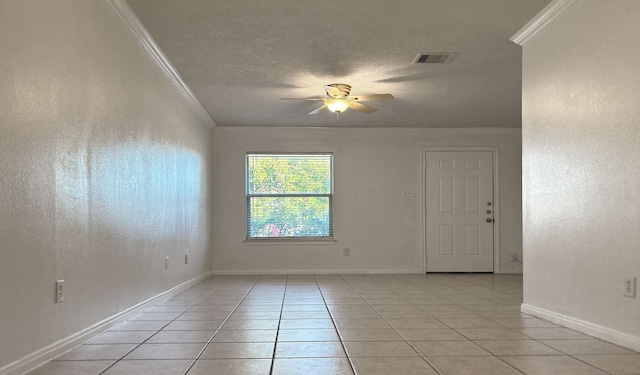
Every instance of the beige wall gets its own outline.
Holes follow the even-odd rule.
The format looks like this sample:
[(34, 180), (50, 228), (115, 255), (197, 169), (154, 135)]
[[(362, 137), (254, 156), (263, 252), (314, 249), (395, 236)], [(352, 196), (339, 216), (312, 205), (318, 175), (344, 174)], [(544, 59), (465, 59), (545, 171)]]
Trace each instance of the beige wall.
[[(421, 129), (373, 129), (243, 128), (217, 127), (214, 133), (215, 175), (225, 177), (214, 180), (213, 270), (218, 273), (351, 272), (423, 272), (421, 199), (403, 197), (403, 190), (421, 190), (421, 147), (498, 147), (500, 156), (500, 272), (521, 272), (520, 264), (509, 260), (511, 252), (521, 253), (521, 194), (520, 183), (521, 169), (520, 132), (515, 130), (476, 131), (461, 129), (455, 130)], [(245, 245), (246, 227), (245, 171), (244, 158), (248, 151), (269, 152), (314, 152), (322, 151), (334, 153), (334, 233), (337, 243), (316, 245)], [(344, 248), (350, 248), (350, 257), (342, 256)]]
[[(127, 28), (104, 1), (66, 0), (0, 0), (0, 368), (142, 301), (208, 271), (209, 188), (208, 182), (211, 132), (134, 38)], [(59, 279), (65, 279), (65, 302), (54, 304), (54, 282)], [(190, 264), (183, 265), (184, 251), (190, 253)], [(171, 257), (170, 269), (164, 270), (165, 256)]]
[(640, 170), (640, 53), (637, 38), (640, 33), (640, 2), (633, 0), (580, 0), (525, 44), (523, 59), (523, 170), (524, 309), (640, 350), (640, 296), (632, 299), (623, 296), (624, 276), (640, 277)]

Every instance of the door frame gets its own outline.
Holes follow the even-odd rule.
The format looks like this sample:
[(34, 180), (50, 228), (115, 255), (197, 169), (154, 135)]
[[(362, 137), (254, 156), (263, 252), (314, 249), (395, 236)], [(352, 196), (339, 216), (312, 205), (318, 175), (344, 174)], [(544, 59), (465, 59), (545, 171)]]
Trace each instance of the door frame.
[(493, 204), (494, 218), (493, 227), (494, 231), (493, 252), (493, 274), (500, 273), (499, 263), (500, 227), (500, 222), (499, 167), (499, 147), (452, 147), (421, 147), (421, 186), (420, 193), (421, 215), (421, 231), (422, 261), (423, 273), (426, 273), (427, 269), (426, 263), (427, 259), (426, 236), (426, 219), (426, 161), (428, 152), (491, 152), (493, 163)]

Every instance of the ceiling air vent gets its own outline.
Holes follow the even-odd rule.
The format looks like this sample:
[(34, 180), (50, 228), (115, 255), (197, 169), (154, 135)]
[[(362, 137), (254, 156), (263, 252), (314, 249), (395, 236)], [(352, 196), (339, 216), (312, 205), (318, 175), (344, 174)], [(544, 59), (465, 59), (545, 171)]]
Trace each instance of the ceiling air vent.
[(449, 63), (455, 57), (456, 53), (431, 53), (429, 54), (419, 54), (416, 58), (413, 63), (415, 64), (422, 63)]

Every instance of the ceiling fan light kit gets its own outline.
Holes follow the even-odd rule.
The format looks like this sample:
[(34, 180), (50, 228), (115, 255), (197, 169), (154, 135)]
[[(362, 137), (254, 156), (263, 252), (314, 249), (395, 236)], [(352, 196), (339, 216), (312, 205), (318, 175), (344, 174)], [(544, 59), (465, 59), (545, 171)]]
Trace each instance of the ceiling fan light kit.
[(326, 108), (335, 113), (338, 114), (345, 112), (348, 108), (364, 113), (372, 113), (378, 110), (374, 108), (358, 102), (363, 101), (370, 101), (394, 99), (393, 95), (389, 94), (376, 94), (368, 95), (350, 96), (351, 86), (347, 84), (339, 83), (335, 83), (324, 86), (327, 98), (281, 98), (284, 100), (305, 100), (322, 101), (323, 105), (308, 114), (317, 114)]
[(333, 112), (336, 113), (341, 113), (343, 112), (350, 107), (352, 103), (345, 99), (333, 98), (331, 99), (326, 99), (324, 102), (328, 109)]

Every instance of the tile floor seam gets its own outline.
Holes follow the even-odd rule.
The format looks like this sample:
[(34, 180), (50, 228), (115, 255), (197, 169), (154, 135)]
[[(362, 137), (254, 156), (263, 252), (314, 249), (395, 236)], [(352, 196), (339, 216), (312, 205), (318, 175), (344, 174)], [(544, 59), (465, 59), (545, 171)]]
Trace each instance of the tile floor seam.
[[(431, 367), (439, 373), (437, 374), (443, 375), (438, 368), (433, 364), (424, 356), (401, 334), (408, 344), (412, 346), (412, 347)], [(486, 350), (469, 338), (457, 330), (449, 326), (438, 318), (434, 317), (437, 320), (448, 327), (464, 337), (470, 342), (471, 342), (484, 350)], [(516, 368), (512, 365), (503, 360), (499, 357), (490, 352), (489, 352), (493, 358), (495, 358), (499, 360), (506, 365), (523, 374), (523, 372)], [(455, 302), (454, 305), (459, 306)]]
[(608, 375), (612, 375), (612, 374), (604, 369), (599, 367), (594, 364), (591, 364), (577, 357), (577, 356), (581, 354), (572, 354), (574, 355), (568, 354), (564, 354), (571, 358), (580, 362), (588, 366), (590, 366), (597, 369), (601, 371), (605, 374)]
[(348, 353), (343, 339), (342, 335), (338, 329), (336, 322), (333, 315), (331, 311), (328, 307), (326, 299), (324, 294), (318, 283), (315, 273), (313, 276), (322, 297), (323, 302), (326, 309), (329, 315), (331, 321), (333, 325), (333, 329), (335, 330), (339, 340), (341, 347), (344, 352), (350, 367), (354, 375), (358, 375), (355, 367), (351, 357)]
[(134, 317), (115, 326), (73, 349), (29, 373), (33, 375), (113, 375), (117, 374), (146, 375), (160, 372), (177, 375), (221, 373), (232, 375), (243, 373), (270, 375), (297, 374), (323, 375), (338, 374), (364, 375), (397, 373), (406, 374), (476, 374), (571, 373), (635, 374), (640, 362), (640, 353), (519, 312), (523, 276), (476, 274), (331, 274), (245, 275), (215, 276), (143, 310)]
[(168, 325), (177, 320), (177, 317), (169, 321), (164, 325), (160, 328), (153, 334), (143, 341), (137, 345), (124, 355), (113, 363), (113, 364), (100, 373), (100, 375), (107, 371), (117, 363), (123, 360), (126, 356), (130, 354), (135, 350), (142, 346), (144, 344), (158, 333), (168, 326)]
[(270, 368), (269, 369), (269, 375), (272, 375), (274, 370), (276, 355), (278, 344), (278, 339), (280, 331), (281, 324), (284, 307), (285, 299), (286, 301), (287, 290), (289, 275), (286, 276), (284, 287), (283, 296), (280, 308), (280, 312), (278, 320), (278, 324), (276, 329), (276, 333), (272, 355)]
[[(395, 330), (397, 334), (399, 334), (408, 345), (435, 371), (440, 375), (445, 375), (440, 372), (440, 370), (435, 367), (432, 362), (427, 359), (408, 339), (397, 329), (388, 321), (388, 319), (365, 298), (346, 280), (344, 281), (353, 288), (356, 293), (372, 308), (387, 322), (391, 328)], [(339, 330), (337, 330), (341, 340), (342, 342), (342, 336)], [(347, 352), (347, 357), (351, 360)], [(378, 283), (374, 280), (373, 281), (382, 286), (382, 285)], [(397, 296), (397, 294), (392, 292), (394, 294)], [(408, 301), (402, 299), (406, 302)], [(346, 353), (346, 347), (345, 350)]]
[[(193, 367), (200, 358), (204, 352), (209, 346), (217, 334), (228, 320), (229, 320), (231, 316), (237, 309), (251, 291), (255, 286), (262, 276), (260, 276), (245, 293), (243, 296), (235, 306), (228, 314), (227, 316), (218, 327), (211, 336), (200, 351), (196, 355), (189, 366), (184, 371), (183, 375), (187, 375), (188, 373)], [(200, 301), (204, 300), (208, 296), (212, 294), (216, 290), (214, 290), (201, 299)], [(233, 278), (232, 276), (227, 282), (232, 280)], [(220, 286), (221, 287), (227, 283), (225, 283)]]
[[(428, 363), (438, 374), (443, 375), (437, 367), (424, 355), (400, 332), (388, 321), (380, 311), (370, 304), (371, 307), (378, 312), (383, 319), (401, 336), (402, 336), (406, 343), (410, 345), (414, 351)], [(502, 360), (501, 358), (490, 353), (492, 356), (508, 366), (521, 373), (522, 372), (510, 364)], [(473, 341), (455, 329), (448, 327), (457, 332), (464, 337), (470, 342), (474, 343), (476, 345)], [(398, 295), (394, 292), (390, 290), (393, 293), (402, 299), (406, 302), (409, 302), (403, 298)], [(433, 317), (437, 320), (446, 325), (446, 324), (439, 319), (435, 317)], [(454, 305), (459, 306), (455, 302)], [(382, 286), (379, 282), (378, 284)], [(373, 280), (371, 281), (378, 282)], [(464, 309), (468, 311), (470, 310)]]
[[(396, 331), (424, 360), (440, 374), (440, 371), (427, 359), (425, 355), (424, 355), (412, 344), (410, 340), (407, 339), (405, 335), (404, 335), (400, 332), (388, 321), (387, 321)], [(438, 321), (451, 329), (455, 331), (466, 339), (470, 342), (474, 342), (473, 341), (457, 330), (449, 326), (436, 317), (434, 317), (426, 311), (427, 315), (428, 314)], [(382, 313), (381, 313), (376, 309), (372, 306), (385, 320), (387, 320)], [(407, 301), (403, 298), (398, 295), (400, 298), (411, 304), (411, 303)], [(447, 340), (435, 340), (438, 341), (449, 341)], [(454, 303), (453, 303), (454, 305), (458, 306), (460, 306)], [(463, 308), (464, 310), (469, 311), (469, 310)], [(418, 340), (414, 340), (412, 341), (416, 341)], [(473, 343), (476, 345), (478, 344)]]
[[(164, 325), (160, 328), (153, 334), (146, 339), (134, 346), (133, 348), (116, 360), (109, 366), (99, 373), (99, 375), (103, 374), (111, 368), (121, 361), (127, 356), (140, 347), (170, 324), (178, 319), (178, 317), (185, 313), (190, 309), (188, 309), (181, 313), (176, 317), (172, 320), (169, 321)], [(207, 294), (207, 296), (214, 292), (217, 288)], [(144, 313), (144, 309), (141, 313), (140, 314)], [(203, 299), (207, 297), (205, 296)], [(163, 300), (163, 302), (165, 301), (167, 300)], [(84, 345), (84, 343), (80, 345)], [(184, 291), (189, 289), (189, 288)], [(196, 304), (192, 305), (193, 306)], [(158, 305), (153, 305), (156, 306)], [(129, 321), (131, 320), (126, 320)]]
[(526, 375), (526, 373), (517, 368), (513, 365), (503, 360), (500, 356), (494, 355), (492, 354), (494, 358), (498, 359), (500, 361), (506, 365), (512, 368), (516, 371), (517, 371), (522, 374)]
[[(619, 374), (611, 373), (601, 368), (578, 359), (571, 355), (568, 355), (563, 353), (563, 355), (557, 355), (554, 357), (567, 357), (578, 361), (585, 365), (593, 368), (597, 370), (603, 373), (598, 375), (633, 375), (631, 374)], [(522, 372), (522, 371), (516, 368), (501, 358), (504, 357), (536, 357), (535, 355), (531, 355), (527, 354), (528, 355), (508, 355), (496, 356), (501, 360), (512, 367), (513, 367), (517, 370)], [(538, 355), (538, 357), (553, 356), (551, 355)], [(524, 373), (525, 375), (527, 374), (523, 372)]]
[[(463, 291), (466, 295), (466, 292), (465, 291), (455, 287), (448, 286), (444, 284), (437, 281), (432, 280), (434, 283), (443, 285), (444, 286), (450, 287), (454, 289)], [(451, 274), (449, 274), (445, 277), (448, 277), (454, 280), (459, 280), (459, 278), (455, 277)], [(464, 282), (465, 284), (473, 286), (473, 284), (472, 284), (467, 281), (461, 281), (459, 282)], [(512, 297), (515, 297), (505, 293), (500, 292), (498, 292)], [(484, 289), (491, 290), (491, 289), (485, 287), (481, 287)], [(427, 274), (427, 278), (429, 281), (429, 274)]]
[[(233, 314), (238, 308), (242, 304), (264, 275), (259, 275), (257, 279), (253, 283), (247, 290), (242, 297), (230, 312), (220, 325), (213, 333), (207, 342), (202, 349), (195, 357), (191, 363), (184, 372), (184, 375), (188, 375), (189, 372), (200, 358), (205, 351), (213, 341), (218, 333), (224, 326), (229, 320)], [(229, 278), (229, 282), (231, 280), (236, 276)], [(210, 293), (206, 296), (212, 295), (213, 291)], [(207, 297), (203, 297), (201, 301), (205, 299)], [(272, 357), (272, 364), (273, 362), (273, 355)], [(274, 352), (275, 350), (275, 344), (274, 346)]]

